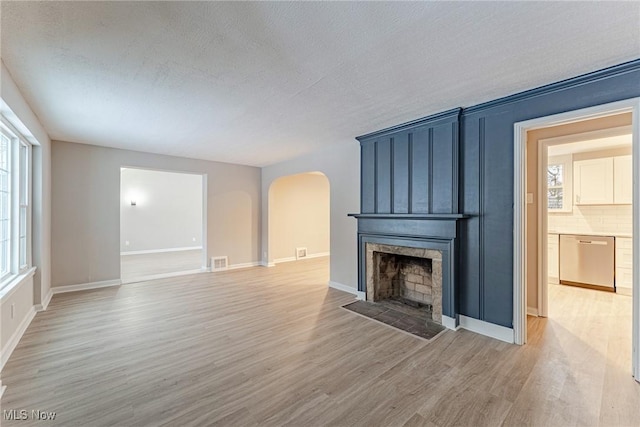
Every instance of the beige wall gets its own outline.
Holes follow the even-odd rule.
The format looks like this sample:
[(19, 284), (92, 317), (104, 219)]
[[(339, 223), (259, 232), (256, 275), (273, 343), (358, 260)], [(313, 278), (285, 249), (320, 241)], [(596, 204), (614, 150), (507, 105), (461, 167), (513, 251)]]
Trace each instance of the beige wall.
[(538, 276), (537, 272), (538, 264), (538, 244), (537, 240), (538, 214), (538, 147), (539, 140), (576, 134), (611, 128), (632, 125), (632, 120), (631, 112), (607, 117), (558, 126), (529, 131), (527, 135), (527, 193), (532, 193), (534, 202), (527, 205), (527, 233), (526, 237), (527, 243), (527, 307), (538, 309), (537, 291), (538, 283)]
[[(125, 168), (121, 170), (120, 206), (121, 231), (120, 252), (133, 252), (153, 250), (175, 249), (193, 247), (202, 247), (203, 183), (203, 175), (178, 173), (143, 169)], [(136, 206), (131, 205), (131, 198), (136, 198)]]
[[(230, 265), (259, 262), (260, 184), (260, 169), (253, 167), (167, 156), (64, 142), (54, 141), (52, 157), (53, 202), (52, 213), (52, 286), (81, 284), (120, 279), (120, 215), (119, 208), (121, 167), (133, 167), (203, 174), (207, 174), (207, 235), (208, 257), (228, 255)], [(243, 230), (239, 237), (234, 234), (235, 230)]]
[(271, 184), (278, 178), (295, 174), (317, 171), (322, 172), (328, 179), (330, 183), (330, 251), (331, 255), (330, 270), (330, 280), (336, 284), (341, 285), (356, 292), (357, 286), (357, 221), (346, 214), (360, 212), (360, 147), (356, 140), (350, 142), (332, 145), (319, 149), (312, 153), (291, 160), (262, 168), (262, 240), (263, 262), (273, 261), (274, 257), (270, 250), (270, 245), (268, 229), (269, 220), (268, 203), (268, 194)]
[(295, 256), (295, 247), (306, 247), (309, 255), (322, 254), (328, 254), (330, 247), (330, 188), (328, 179), (323, 174), (305, 173), (279, 178), (273, 182), (269, 191), (269, 235), (274, 261), (290, 259)]

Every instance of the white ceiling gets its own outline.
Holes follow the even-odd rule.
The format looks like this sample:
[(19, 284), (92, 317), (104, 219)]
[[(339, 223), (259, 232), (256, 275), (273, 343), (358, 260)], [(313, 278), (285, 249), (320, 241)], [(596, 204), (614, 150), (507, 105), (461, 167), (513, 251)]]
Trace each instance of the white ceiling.
[(602, 151), (617, 148), (632, 147), (632, 133), (591, 139), (586, 139), (574, 142), (569, 142), (551, 146), (548, 147), (548, 157), (563, 155), (580, 153), (585, 152)]
[(256, 2), (1, 2), (1, 54), (5, 64), (52, 139), (260, 166), (285, 160), (331, 144), (355, 144), (355, 136), (455, 107), (472, 105), (640, 57), (640, 2), (304, 2), (294, 3)]

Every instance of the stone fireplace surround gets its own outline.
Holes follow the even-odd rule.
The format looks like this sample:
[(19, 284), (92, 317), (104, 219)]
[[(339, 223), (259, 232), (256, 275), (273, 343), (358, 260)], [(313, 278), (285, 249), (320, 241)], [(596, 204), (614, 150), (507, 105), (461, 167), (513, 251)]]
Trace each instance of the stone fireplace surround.
[(365, 244), (366, 252), (366, 301), (376, 302), (389, 298), (401, 298), (431, 307), (432, 320), (442, 325), (442, 251), (434, 249), (418, 248), (372, 243)]
[(350, 214), (358, 220), (358, 290), (364, 294), (367, 300), (367, 277), (370, 270), (367, 266), (367, 246), (373, 244), (435, 251), (440, 253), (442, 319), (441, 324), (450, 329), (457, 329), (458, 323), (456, 271), (458, 222), (467, 216), (458, 214), (441, 215), (357, 214)]

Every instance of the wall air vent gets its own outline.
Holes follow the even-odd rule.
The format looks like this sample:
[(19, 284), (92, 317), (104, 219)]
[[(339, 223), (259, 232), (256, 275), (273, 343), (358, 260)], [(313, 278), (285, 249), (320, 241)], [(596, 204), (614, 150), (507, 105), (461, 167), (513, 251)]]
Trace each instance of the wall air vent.
[(307, 256), (307, 248), (305, 247), (299, 247), (301, 248), (296, 248), (296, 259), (306, 258)]
[(212, 257), (211, 260), (211, 271), (217, 271), (226, 270), (228, 267), (228, 257), (226, 256), (220, 256), (218, 257)]

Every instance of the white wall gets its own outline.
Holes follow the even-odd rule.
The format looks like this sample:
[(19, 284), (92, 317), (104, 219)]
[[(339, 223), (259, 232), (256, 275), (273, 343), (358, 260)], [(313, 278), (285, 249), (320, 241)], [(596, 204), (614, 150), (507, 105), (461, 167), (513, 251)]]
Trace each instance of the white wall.
[[(130, 168), (121, 168), (120, 204), (121, 234), (120, 252), (143, 251), (165, 249), (175, 249), (191, 247), (202, 247), (203, 179), (202, 175)], [(136, 202), (135, 207), (130, 203), (133, 198)]]
[(305, 173), (280, 178), (274, 181), (269, 189), (269, 235), (275, 263), (295, 257), (295, 247), (306, 247), (308, 255), (329, 254), (330, 246), (330, 186), (327, 177), (319, 173)]
[(334, 145), (325, 147), (314, 152), (291, 160), (262, 168), (262, 242), (263, 262), (273, 262), (274, 256), (270, 245), (268, 229), (269, 220), (268, 195), (271, 184), (278, 178), (290, 175), (315, 171), (321, 172), (329, 179), (331, 191), (330, 196), (330, 250), (331, 256), (330, 281), (351, 288), (354, 292), (357, 288), (357, 222), (346, 214), (360, 212), (360, 151), (359, 144), (354, 139), (353, 143)]
[[(206, 237), (209, 256), (228, 255), (230, 264), (259, 263), (260, 183), (260, 168), (160, 155), (81, 144), (54, 141), (52, 156), (53, 203), (52, 210), (52, 285), (57, 286), (82, 284), (120, 279), (120, 167), (131, 167), (173, 171), (206, 175), (207, 200)], [(234, 230), (242, 230), (242, 234), (234, 235)]]
[[(33, 149), (32, 242), (33, 264), (37, 268), (34, 276), (25, 280), (0, 298), (0, 318), (2, 322), (0, 329), (0, 352), (3, 362), (7, 359), (12, 349), (28, 324), (35, 309), (45, 309), (51, 297), (51, 195), (51, 142), (44, 128), (20, 92), (8, 70), (2, 62), (0, 78), (1, 99), (0, 108), (2, 115), (34, 145)], [(14, 308), (13, 319), (10, 314), (12, 304)]]

